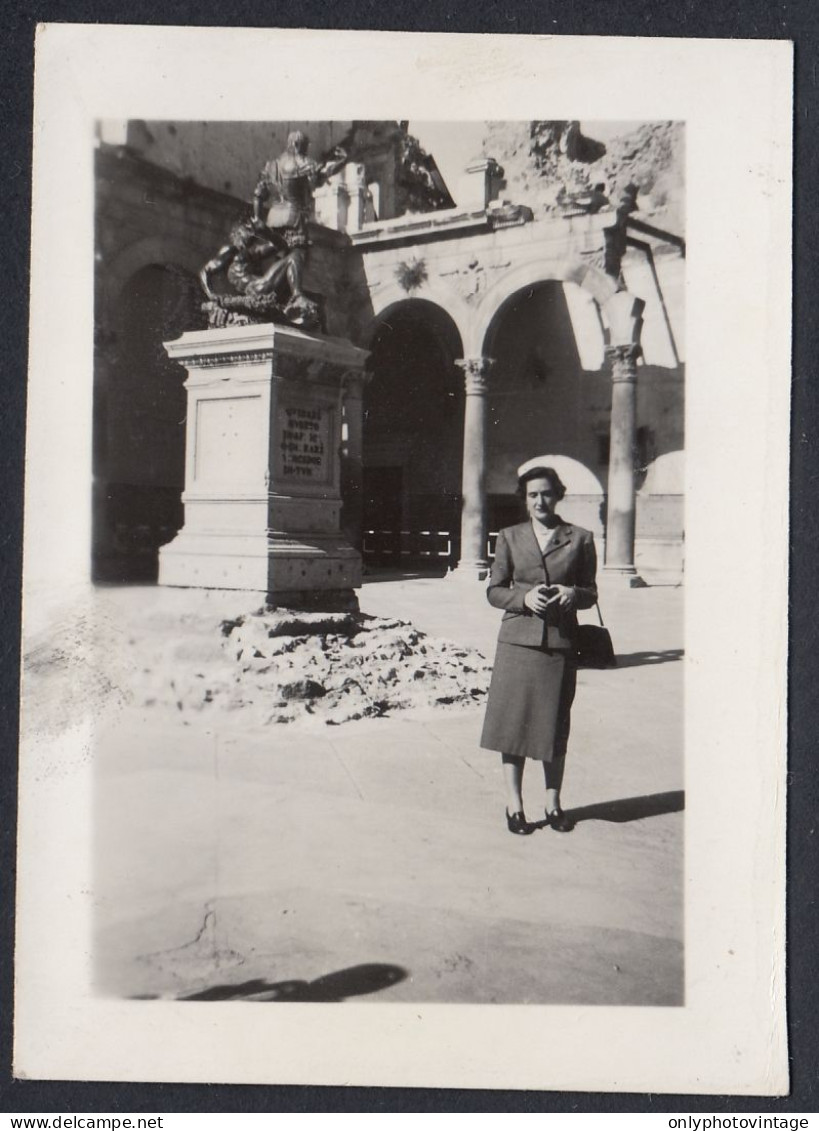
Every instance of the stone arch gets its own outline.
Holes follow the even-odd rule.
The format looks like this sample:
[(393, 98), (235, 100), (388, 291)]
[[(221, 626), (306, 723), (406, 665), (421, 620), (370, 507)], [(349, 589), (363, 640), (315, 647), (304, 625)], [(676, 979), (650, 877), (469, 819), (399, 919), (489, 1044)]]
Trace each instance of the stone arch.
[[(531, 457), (527, 462), (532, 462), (536, 461), (538, 465), (554, 468), (566, 488), (567, 495), (574, 495), (603, 496), (604, 489), (600, 479), (585, 463), (566, 455), (554, 452), (548, 452), (544, 454)], [(511, 473), (516, 474), (516, 469), (510, 469)]]
[(436, 322), (450, 340), (453, 355), (464, 356), (464, 338), (461, 326), (446, 305), (430, 297), (426, 293), (410, 294), (400, 291), (397, 295), (393, 295), (389, 301), (379, 304), (364, 332), (363, 341), (367, 348), (371, 346), (375, 336), (381, 326), (388, 322), (391, 315), (396, 312), (416, 312), (420, 316), (426, 315), (430, 320)]
[(152, 236), (137, 241), (120, 250), (110, 262), (105, 264), (105, 284), (98, 293), (109, 316), (115, 310), (127, 283), (142, 269), (151, 266), (176, 267), (196, 278), (206, 260), (200, 248), (186, 241), (174, 237)]
[(463, 439), (463, 373), (455, 363), (464, 353), (459, 329), (449, 311), (425, 297), (406, 296), (381, 304), (379, 313), (367, 328), (365, 340), (370, 352), (368, 367), (372, 376), (364, 389), (363, 464), (364, 559), (370, 565), (443, 565), (458, 537)]
[[(537, 460), (538, 464), (554, 469), (566, 487), (566, 497), (559, 507), (559, 514), (565, 519), (591, 530), (598, 540), (604, 540), (605, 520), (605, 491), (599, 475), (582, 461), (559, 451), (547, 451), (529, 458)], [(500, 495), (502, 490), (510, 496), (516, 482), (518, 464), (511, 455), (500, 461), (493, 469), (492, 485)], [(507, 503), (503, 514), (504, 524), (522, 520), (526, 517), (523, 504), (515, 500)], [(493, 529), (497, 528), (498, 523), (492, 523)]]
[(683, 495), (685, 491), (685, 454), (683, 450), (675, 450), (659, 455), (649, 464), (644, 481), (640, 489), (640, 495)]
[(484, 350), (492, 323), (503, 306), (517, 293), (545, 282), (562, 282), (564, 275), (559, 269), (549, 268), (541, 259), (526, 261), (515, 266), (505, 273), (483, 294), (477, 298), (472, 316), (472, 337), (469, 346), (475, 355), (480, 355)]
[[(566, 517), (601, 533), (604, 464), (599, 434), (601, 424), (608, 425), (599, 403), (606, 404), (608, 390), (598, 366), (592, 373), (587, 370), (578, 347), (576, 328), (562, 279), (532, 278), (531, 272), (513, 274), (502, 301), (493, 301), (494, 316), (485, 328), (480, 351), (494, 359), (487, 395), (488, 519), (492, 531), (520, 519), (520, 508), (514, 494), (517, 466), (541, 452), (550, 453), (567, 474)], [(522, 287), (512, 290), (513, 281), (529, 278)], [(597, 403), (598, 422), (588, 405)]]
[(550, 270), (540, 261), (528, 261), (510, 270), (481, 297), (471, 313), (469, 351), (476, 356), (488, 352), (493, 324), (505, 306), (520, 292), (550, 282), (561, 284), (565, 293), (579, 354), (585, 369), (599, 369), (603, 363), (605, 335), (599, 306), (590, 293), (570, 277), (576, 272), (576, 259), (567, 257)]
[(383, 287), (379, 287), (371, 296), (372, 316), (363, 334), (361, 344), (368, 348), (373, 334), (388, 312), (399, 305), (409, 302), (421, 302), (440, 309), (449, 319), (457, 330), (462, 346), (463, 356), (471, 356), (468, 352), (468, 343), (471, 338), (470, 334), (472, 313), (464, 300), (456, 291), (436, 283), (425, 283), (415, 291), (407, 292), (396, 282), (392, 282)]

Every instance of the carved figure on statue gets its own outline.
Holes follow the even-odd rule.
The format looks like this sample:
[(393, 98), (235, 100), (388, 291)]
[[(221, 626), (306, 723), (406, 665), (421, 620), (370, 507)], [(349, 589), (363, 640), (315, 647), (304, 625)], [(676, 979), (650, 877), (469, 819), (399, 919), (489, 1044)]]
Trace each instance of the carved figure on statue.
[(253, 214), (256, 221), (264, 224), (284, 241), (290, 257), (290, 267), (287, 275), (292, 300), (303, 300), (302, 281), (309, 245), (307, 225), (313, 214), (313, 191), (340, 170), (347, 161), (347, 152), (336, 146), (320, 164), (308, 156), (309, 140), (303, 132), (297, 130), (289, 134), (285, 150), (280, 156), (267, 162), (262, 171), (254, 193)]
[[(204, 306), (212, 326), (258, 322), (284, 322), (305, 327), (315, 326), (318, 322), (318, 310), (314, 303), (301, 294), (299, 266), (296, 253), (290, 250), (285, 239), (255, 218), (235, 224), (231, 230), (229, 240), (202, 269), (199, 276), (203, 289), (209, 301)], [(225, 277), (233, 293), (218, 294), (212, 285), (219, 276)]]
[[(272, 292), (274, 273), (281, 268), (286, 246), (280, 238), (255, 222), (239, 222), (231, 229), (229, 240), (201, 270), (199, 277), (206, 295), (210, 301), (218, 301), (218, 297), (212, 286), (215, 277), (224, 273), (236, 294), (263, 294)], [(273, 266), (263, 267), (272, 258), (276, 260)]]

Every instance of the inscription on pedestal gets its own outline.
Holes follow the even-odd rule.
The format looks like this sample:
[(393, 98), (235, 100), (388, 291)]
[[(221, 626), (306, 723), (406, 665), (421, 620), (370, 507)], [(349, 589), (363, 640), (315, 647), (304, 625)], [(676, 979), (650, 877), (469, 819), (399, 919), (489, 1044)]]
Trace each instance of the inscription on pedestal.
[(283, 483), (328, 483), (332, 480), (331, 447), (331, 410), (315, 404), (282, 404), (276, 419), (275, 454), (275, 471), (277, 479)]
[[(268, 602), (294, 608), (357, 609), (354, 589), (361, 584), (361, 555), (346, 540), (340, 529), (341, 419), (346, 380), (360, 383), (367, 354), (349, 343), (270, 323), (191, 332), (166, 348), (188, 369), (188, 393), (185, 526), (160, 552), (159, 584), (265, 592)], [(360, 395), (351, 402), (360, 413)]]

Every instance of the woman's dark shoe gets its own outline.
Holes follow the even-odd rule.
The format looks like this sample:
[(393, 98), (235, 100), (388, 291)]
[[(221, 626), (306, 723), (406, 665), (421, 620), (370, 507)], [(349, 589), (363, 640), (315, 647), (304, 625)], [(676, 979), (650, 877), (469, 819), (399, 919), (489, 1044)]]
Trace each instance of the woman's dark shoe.
[(575, 827), (575, 823), (561, 808), (557, 808), (545, 814), (548, 825), (558, 832), (565, 833), (570, 832)]
[(506, 817), (508, 830), (512, 833), (518, 835), (528, 835), (533, 832), (533, 828), (526, 820), (522, 810), (511, 815), (506, 811)]

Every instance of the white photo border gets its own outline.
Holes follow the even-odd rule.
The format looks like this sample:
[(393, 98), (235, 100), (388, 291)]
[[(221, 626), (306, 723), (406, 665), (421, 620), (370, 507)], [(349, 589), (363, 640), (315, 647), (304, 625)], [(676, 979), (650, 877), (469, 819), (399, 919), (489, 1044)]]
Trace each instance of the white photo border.
[(50, 24), (38, 29), (35, 77), (32, 287), (24, 556), (24, 634), (86, 603), (89, 593), (94, 124), (97, 119), (294, 120), (370, 117), (375, 103), (380, 117), (453, 120), (554, 118), (685, 121), (687, 150), (686, 609), (686, 1005), (682, 1008), (357, 1004), (251, 1009), (240, 1003), (186, 1004), (102, 1001), (90, 994), (90, 813), (92, 717), (60, 736), (43, 735), (24, 707), (20, 773), (15, 1072), (31, 1078), (779, 1095), (788, 1090), (784, 963), (786, 677), (790, 365), (792, 48), (788, 42), (480, 35)]

